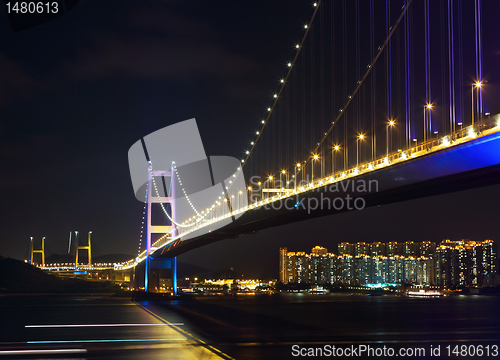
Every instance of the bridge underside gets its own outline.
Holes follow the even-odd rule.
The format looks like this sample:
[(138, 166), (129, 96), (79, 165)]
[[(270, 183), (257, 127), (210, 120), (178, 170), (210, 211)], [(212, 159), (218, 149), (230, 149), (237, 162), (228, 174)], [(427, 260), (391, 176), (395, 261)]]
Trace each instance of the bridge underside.
[[(170, 258), (199, 247), (218, 241), (256, 232), (260, 230), (319, 217), (333, 215), (350, 211), (344, 206), (340, 211), (328, 206), (328, 199), (344, 198), (348, 195), (352, 198), (363, 197), (366, 207), (371, 207), (487, 186), (500, 184), (500, 134), (496, 133), (473, 141), (401, 163), (344, 180), (334, 189), (329, 185), (295, 197), (287, 203), (281, 202), (274, 203), (274, 208), (270, 205), (248, 211), (235, 221), (223, 228), (157, 251), (152, 256), (160, 258)], [(358, 185), (372, 184), (372, 191), (357, 191)], [(308, 211), (307, 204), (321, 204), (323, 202), (323, 208), (319, 207), (313, 211)], [(306, 206), (292, 207), (298, 201)], [(342, 184), (347, 187), (343, 192)], [(335, 191), (341, 188), (341, 192)]]

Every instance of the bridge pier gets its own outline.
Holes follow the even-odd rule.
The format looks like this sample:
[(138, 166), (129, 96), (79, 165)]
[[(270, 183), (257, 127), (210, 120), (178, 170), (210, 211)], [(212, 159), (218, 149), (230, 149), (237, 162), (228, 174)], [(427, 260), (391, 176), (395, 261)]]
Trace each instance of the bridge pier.
[[(149, 265), (149, 270), (146, 277), (146, 266), (145, 262), (138, 264), (134, 269), (132, 282), (131, 284), (133, 288), (138, 289), (144, 287), (146, 292), (163, 293), (173, 293), (177, 296), (177, 269), (176, 258), (172, 258), (160, 259), (150, 258)], [(146, 290), (145, 282), (147, 278), (148, 283), (148, 287)]]
[[(151, 254), (154, 250), (151, 243), (152, 234), (165, 234), (170, 233), (173, 239), (177, 234), (177, 227), (175, 223), (176, 217), (176, 208), (175, 204), (176, 192), (176, 184), (174, 162), (172, 162), (170, 171), (153, 171), (151, 167), (151, 162), (149, 163), (147, 197), (146, 248), (146, 257), (144, 275), (144, 286), (145, 292), (158, 292), (163, 288), (171, 288), (174, 295), (177, 295), (177, 265), (176, 258), (158, 259), (151, 258)], [(171, 211), (171, 225), (152, 225), (151, 220), (151, 215), (152, 203), (169, 203)], [(170, 177), (170, 181), (169, 196), (162, 197), (153, 195), (153, 191), (158, 189), (153, 189), (153, 176)], [(161, 276), (168, 276), (165, 269), (170, 269), (170, 278)], [(171, 278), (171, 283), (167, 281), (162, 284), (162, 280), (167, 280)]]

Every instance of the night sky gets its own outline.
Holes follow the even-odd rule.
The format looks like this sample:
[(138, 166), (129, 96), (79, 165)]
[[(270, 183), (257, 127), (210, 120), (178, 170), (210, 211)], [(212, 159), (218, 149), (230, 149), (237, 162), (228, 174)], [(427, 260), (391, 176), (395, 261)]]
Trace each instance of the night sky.
[[(82, 1), (64, 16), (28, 30), (12, 33), (2, 7), (0, 30), (0, 151), (1, 161), (0, 178), (2, 217), (0, 236), (0, 255), (27, 259), (30, 235), (38, 239), (45, 235), (49, 251), (61, 254), (67, 252), (69, 231), (93, 232), (94, 256), (113, 253), (137, 255), (143, 204), (135, 199), (130, 179), (127, 152), (133, 143), (151, 132), (186, 119), (196, 118), (207, 154), (240, 157), (255, 129), (255, 120), (261, 117), (302, 33), (303, 24), (308, 22), (313, 10), (310, 2), (284, 0), (262, 1)], [(244, 275), (277, 277), (279, 247), (288, 247), (289, 251), (308, 251), (317, 244), (336, 252), (336, 244), (341, 241), (415, 241), (469, 238), (499, 240), (500, 185), (474, 190), (422, 199), (307, 221), (272, 229), (203, 247), (181, 256), (181, 261), (216, 270), (233, 267)], [(500, 64), (500, 48), (490, 50)]]

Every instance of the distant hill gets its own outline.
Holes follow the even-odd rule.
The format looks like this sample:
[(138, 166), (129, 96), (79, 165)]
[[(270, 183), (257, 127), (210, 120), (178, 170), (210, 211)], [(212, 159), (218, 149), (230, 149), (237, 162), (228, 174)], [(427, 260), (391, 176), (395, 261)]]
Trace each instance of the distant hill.
[(10, 258), (0, 258), (0, 293), (100, 293), (107, 292), (105, 293), (119, 292), (120, 288), (115, 284), (108, 282), (94, 282), (71, 278), (72, 279), (62, 279), (44, 272), (28, 263)]
[[(104, 255), (92, 257), (92, 263), (111, 263), (124, 262), (134, 258), (134, 256), (125, 254), (108, 254)], [(64, 255), (56, 254), (52, 254), (46, 258), (46, 264), (57, 263), (74, 263), (75, 259), (75, 254), (62, 254)], [(84, 255), (84, 259), (86, 259), (86, 255), (82, 252)]]
[(178, 262), (177, 270), (178, 276), (181, 279), (187, 277), (192, 277), (205, 278), (209, 279), (214, 277), (214, 271), (196, 265), (180, 262)]

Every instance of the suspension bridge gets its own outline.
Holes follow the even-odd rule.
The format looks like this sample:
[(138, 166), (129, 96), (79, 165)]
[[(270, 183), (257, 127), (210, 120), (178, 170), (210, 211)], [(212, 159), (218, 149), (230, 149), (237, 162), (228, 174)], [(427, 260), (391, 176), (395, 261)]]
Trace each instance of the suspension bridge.
[[(479, 0), (424, 0), (348, 1), (312, 2), (309, 21), (302, 24), (288, 60), (284, 61), (282, 76), (276, 78), (276, 89), (270, 96), (261, 118), (256, 119), (254, 133), (250, 134), (239, 159), (206, 156), (197, 129), (193, 132), (201, 147), (200, 156), (190, 162), (180, 150), (158, 155), (154, 140), (174, 130), (175, 125), (144, 137), (130, 149), (129, 159), (141, 164), (143, 184), (135, 189), (137, 198), (145, 203), (137, 258), (112, 266), (118, 272), (144, 267), (144, 286), (147, 291), (152, 289), (148, 276), (153, 269), (171, 268), (175, 288), (176, 256), (203, 245), (276, 226), (368, 207), (500, 183), (500, 115), (494, 79), (484, 74), (492, 74), (493, 59), (482, 54), (493, 47), (498, 16), (498, 2)], [(191, 185), (200, 168), (209, 174), (205, 186)], [(159, 224), (154, 224), (155, 211), (163, 216)], [(196, 128), (195, 120), (183, 124)], [(197, 170), (192, 170), (197, 160)]]

